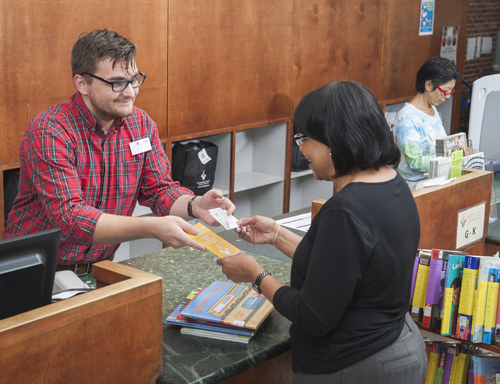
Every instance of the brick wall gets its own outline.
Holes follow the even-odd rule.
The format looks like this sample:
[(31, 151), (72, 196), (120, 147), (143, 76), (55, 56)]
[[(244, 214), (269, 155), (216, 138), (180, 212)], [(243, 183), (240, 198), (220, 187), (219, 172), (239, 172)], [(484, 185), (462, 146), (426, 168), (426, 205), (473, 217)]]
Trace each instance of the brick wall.
[[(475, 80), (484, 76), (494, 74), (493, 69), (495, 58), (495, 54), (497, 47), (497, 33), (500, 29), (500, 0), (469, 0), (468, 27), (465, 36), (462, 30), (460, 33), (465, 39), (479, 37), (492, 37), (492, 52), (489, 54), (483, 54), (478, 58), (470, 60), (465, 60), (464, 68), (462, 76), (471, 86)], [(459, 129), (467, 133), (468, 127), (469, 113), (468, 108), (462, 108), (460, 116)], [(464, 85), (462, 90), (464, 97), (469, 98), (469, 88)]]

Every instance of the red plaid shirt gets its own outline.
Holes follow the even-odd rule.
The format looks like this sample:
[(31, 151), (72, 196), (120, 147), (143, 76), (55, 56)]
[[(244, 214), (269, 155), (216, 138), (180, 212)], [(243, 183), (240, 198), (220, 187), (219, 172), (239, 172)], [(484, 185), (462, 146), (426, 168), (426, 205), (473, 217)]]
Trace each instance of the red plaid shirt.
[[(97, 222), (102, 213), (126, 216), (131, 216), (138, 200), (140, 204), (150, 207), (157, 217), (167, 215), (177, 197), (193, 193), (170, 178), (170, 163), (160, 143), (156, 123), (143, 111), (135, 107), (132, 116), (116, 120), (108, 133), (104, 133), (99, 123), (86, 106), (80, 94), (76, 93), (66, 102), (52, 107), (38, 115), (28, 126), (20, 147), (20, 157), (21, 161), (19, 191), (2, 237), (8, 238), (58, 227), (63, 232), (58, 257), (58, 264), (73, 264), (93, 262), (104, 259), (116, 251), (119, 244), (96, 245), (91, 243)], [(153, 150), (133, 156), (129, 144), (144, 138), (149, 138)]]

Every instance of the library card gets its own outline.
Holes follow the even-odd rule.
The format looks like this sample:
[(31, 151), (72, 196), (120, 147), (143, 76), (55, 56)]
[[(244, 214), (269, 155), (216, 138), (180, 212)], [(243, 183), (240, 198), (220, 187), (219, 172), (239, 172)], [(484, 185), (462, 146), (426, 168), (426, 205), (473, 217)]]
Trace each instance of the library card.
[(237, 220), (233, 215), (227, 215), (227, 211), (220, 208), (210, 209), (209, 211), (212, 216), (213, 217), (226, 229), (233, 229), (240, 226), (237, 223), (238, 218)]
[(224, 257), (233, 255), (241, 251), (234, 246), (200, 223), (198, 223), (193, 226), (200, 232), (195, 236), (188, 233), (188, 237), (189, 236), (215, 254), (219, 257)]

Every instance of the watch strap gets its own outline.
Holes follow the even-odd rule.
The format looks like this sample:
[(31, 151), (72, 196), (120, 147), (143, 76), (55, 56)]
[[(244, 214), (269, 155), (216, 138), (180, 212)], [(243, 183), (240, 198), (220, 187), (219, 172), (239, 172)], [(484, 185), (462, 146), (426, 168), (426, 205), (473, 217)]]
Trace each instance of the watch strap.
[(265, 276), (270, 275), (272, 274), (264, 269), (262, 272), (260, 272), (255, 281), (253, 285), (253, 287), (259, 294), (261, 293), (260, 286), (262, 281)]
[(188, 203), (187, 208), (187, 212), (189, 217), (196, 218), (197, 218), (193, 213), (193, 205), (194, 201), (198, 196), (196, 196), (196, 195), (192, 197)]

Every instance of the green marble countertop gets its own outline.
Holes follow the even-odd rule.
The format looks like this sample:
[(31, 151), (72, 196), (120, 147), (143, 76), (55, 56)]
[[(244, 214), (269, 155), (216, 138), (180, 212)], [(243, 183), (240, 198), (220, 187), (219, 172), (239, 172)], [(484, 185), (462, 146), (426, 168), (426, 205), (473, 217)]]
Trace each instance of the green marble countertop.
[[(288, 331), (290, 322), (274, 310), (247, 345), (229, 341), (222, 341), (180, 334), (180, 327), (164, 324), (163, 335), (163, 370), (156, 383), (219, 383), (283, 353), (290, 349)], [(165, 248), (161, 250), (120, 262), (125, 265), (163, 277), (163, 319), (165, 319), (192, 290), (210, 285), (213, 281), (228, 281), (216, 262), (216, 256), (209, 251), (203, 252), (188, 247), (180, 249)], [(277, 279), (287, 284), (290, 278), (290, 264), (262, 256), (253, 255), (265, 269), (269, 270)]]

